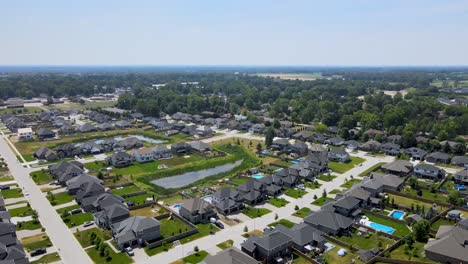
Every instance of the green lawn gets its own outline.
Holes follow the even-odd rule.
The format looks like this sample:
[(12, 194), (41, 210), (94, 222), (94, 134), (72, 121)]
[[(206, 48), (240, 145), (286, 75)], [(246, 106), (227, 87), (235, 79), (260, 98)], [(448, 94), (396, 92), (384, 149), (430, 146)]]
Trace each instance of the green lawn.
[(271, 212), (271, 211), (265, 208), (260, 208), (248, 207), (248, 206), (241, 212), (244, 214), (250, 217), (251, 218), (255, 218), (260, 217), (267, 214)]
[(305, 187), (311, 189), (316, 189), (320, 188), (321, 184), (319, 182), (315, 181), (316, 182), (310, 182), (308, 181), (304, 183)]
[(274, 227), (279, 224), (280, 224), (289, 228), (292, 228), (295, 224), (292, 222), (286, 219), (281, 219), (272, 223), (268, 224), (268, 226), (273, 227)]
[(381, 162), (376, 164), (375, 165), (370, 167), (370, 168), (359, 174), (359, 176), (363, 177), (368, 175), (370, 173), (375, 170), (379, 167), (386, 164), (385, 162)]
[(346, 163), (336, 162), (330, 162), (328, 163), (328, 167), (333, 171), (340, 174), (344, 173), (353, 168), (357, 165), (364, 162), (366, 160), (365, 159), (358, 157), (351, 157), (351, 159), (350, 161)]
[(233, 240), (229, 239), (230, 240), (227, 240), (223, 242), (216, 245), (218, 247), (222, 249), (222, 250), (226, 249), (230, 247), (232, 247), (233, 244)]
[(410, 195), (419, 197), (430, 200), (435, 201), (444, 202), (442, 203), (447, 203), (447, 196), (443, 194), (437, 193), (433, 193), (428, 190), (424, 189), (421, 189), (422, 195), (420, 196), (417, 195), (417, 191), (408, 186), (404, 188), (403, 192)]
[(79, 231), (74, 233), (74, 235), (84, 249), (85, 248), (94, 245), (95, 238), (93, 241), (92, 236), (93, 232), (96, 236), (96, 238), (100, 238), (102, 240), (100, 241), (105, 241), (111, 238), (111, 236), (110, 231), (104, 231), (96, 227), (90, 229)]
[(51, 246), (52, 246), (52, 244), (49, 238), (46, 233), (42, 233), (40, 234), (23, 238), (21, 240), (22, 245), (29, 251), (31, 251), (40, 248), (47, 248)]
[(332, 181), (332, 180), (337, 177), (330, 174), (323, 174), (319, 176), (318, 175), (317, 179), (328, 182)]
[(42, 227), (39, 221), (32, 220), (30, 221), (22, 222), (18, 222), (17, 225), (17, 231), (22, 230), (34, 230), (42, 228)]
[(274, 206), (277, 207), (282, 207), (288, 204), (289, 202), (286, 200), (282, 198), (278, 198), (274, 197), (276, 198), (272, 198), (268, 200), (268, 204), (269, 203)]
[(93, 221), (93, 215), (90, 213), (79, 213), (77, 214), (69, 215), (65, 217), (62, 218), (64, 222), (69, 228), (79, 226), (88, 221)]
[(361, 182), (361, 180), (359, 179), (352, 179), (345, 182), (345, 183), (340, 186), (341, 187), (346, 188), (346, 189), (350, 188), (355, 184)]
[(13, 188), (15, 189), (1, 190), (0, 192), (2, 195), (4, 199), (15, 198), (17, 198), (24, 197), (24, 196), (21, 189), (19, 188)]
[(373, 248), (378, 247), (379, 243), (381, 243), (380, 249), (384, 249), (388, 246), (396, 242), (394, 241), (381, 235), (377, 235), (371, 232), (366, 235), (357, 235), (358, 231), (354, 229), (351, 236), (344, 236), (338, 237), (336, 238), (348, 244), (352, 245), (361, 249), (368, 250)]
[(204, 251), (199, 251), (199, 252), (192, 254), (183, 258), (184, 263), (197, 264), (204, 260), (208, 254), (208, 252)]
[(99, 251), (94, 248), (95, 247), (86, 250), (87, 254), (88, 254), (95, 264), (103, 264), (107, 263), (111, 264), (115, 263), (116, 264), (124, 264), (131, 263), (134, 261), (125, 253), (116, 253), (107, 245), (109, 247), (109, 251), (110, 261), (107, 261), (106, 257), (101, 257)]
[(293, 215), (297, 217), (304, 218), (310, 213), (311, 209), (310, 209), (307, 207), (303, 207), (296, 211)]
[(120, 189), (113, 189), (112, 188), (111, 193), (121, 196), (125, 194), (130, 194), (140, 192), (141, 190), (138, 186), (134, 185), (128, 185), (130, 186), (126, 186)]
[(413, 242), (415, 243), (411, 246), (414, 247), (410, 250), (406, 250), (404, 249), (408, 246), (405, 244), (403, 244), (394, 250), (390, 252), (390, 257), (393, 259), (409, 260), (416, 261), (432, 263), (436, 263), (435, 262), (425, 257), (424, 245), (426, 244), (419, 242)]
[(187, 231), (191, 229), (191, 227), (181, 220), (179, 218), (173, 217), (172, 219), (166, 218), (159, 220), (161, 223), (161, 235), (165, 238), (173, 236)]
[(144, 249), (146, 253), (148, 256), (152, 256), (158, 254), (162, 252), (167, 251), (172, 248), (173, 248), (173, 243), (168, 243), (161, 245), (157, 247), (149, 249), (150, 248), (146, 247)]
[(33, 264), (38, 264), (53, 263), (59, 261), (61, 259), (59, 255), (56, 253), (52, 253), (44, 255), (37, 260), (29, 263)]
[(311, 204), (318, 206), (323, 206), (325, 202), (332, 200), (333, 200), (333, 199), (326, 197), (319, 197), (319, 198), (312, 202)]
[(336, 247), (324, 253), (323, 256), (327, 261), (327, 263), (333, 264), (338, 263), (352, 263), (353, 258), (356, 262), (354, 263), (362, 263), (359, 259), (359, 255), (350, 251), (349, 249), (346, 249), (347, 253), (346, 255), (342, 257), (337, 254), (340, 249), (345, 248), (344, 247), (334, 244), (335, 246)]
[(32, 208), (29, 206), (23, 206), (25, 207), (20, 207), (8, 210), (11, 216), (14, 217), (20, 217), (31, 216), (33, 212)]
[(341, 192), (341, 190), (337, 189), (333, 189), (333, 190), (328, 193), (331, 194), (337, 194)]
[(288, 196), (289, 196), (293, 198), (302, 198), (307, 192), (303, 190), (299, 189), (295, 189), (287, 188), (284, 193)]
[(30, 175), (34, 182), (39, 185), (46, 184), (53, 181), (53, 179), (49, 173), (45, 171), (37, 171), (30, 173)]
[(370, 221), (374, 222), (391, 227), (395, 229), (393, 235), (397, 236), (402, 237), (410, 233), (410, 231), (406, 225), (402, 223), (386, 219), (376, 216), (370, 214), (366, 214)]
[(143, 204), (145, 203), (147, 198), (152, 198), (153, 195), (150, 193), (146, 193), (141, 195), (129, 197), (125, 198), (125, 201), (133, 201), (135, 205)]
[(197, 233), (181, 239), (179, 240), (181, 244), (185, 244), (200, 238), (203, 237), (204, 237), (213, 233), (213, 234), (219, 231), (219, 229), (215, 226), (212, 224), (198, 224), (196, 225), (199, 231), (198, 233)]
[(74, 205), (62, 208), (56, 210), (59, 215), (62, 216), (63, 213), (66, 212), (71, 211), (71, 210), (80, 208), (81, 207), (77, 204), (75, 205)]
[(229, 180), (232, 182), (232, 183), (240, 185), (245, 183), (251, 180), (251, 178), (243, 177), (239, 177), (241, 178), (233, 178)]
[(61, 193), (51, 194), (47, 194), (47, 198), (52, 205), (54, 206), (63, 204), (68, 203), (74, 200), (74, 196), (69, 194), (66, 192), (59, 192)]
[(444, 218), (441, 218), (437, 220), (431, 225), (431, 229), (436, 230), (434, 231), (438, 231), (439, 227), (443, 225), (455, 225), (456, 222), (453, 222), (448, 220)]
[[(426, 210), (430, 208), (433, 204), (420, 201), (414, 199), (401, 196), (397, 195), (389, 194), (388, 193), (389, 201), (394, 201), (394, 203), (408, 208), (411, 208), (411, 205), (413, 205), (415, 209), (416, 208), (418, 204), (421, 207), (425, 207)], [(439, 211), (440, 212), (447, 208), (441, 206), (437, 206), (437, 208)]]

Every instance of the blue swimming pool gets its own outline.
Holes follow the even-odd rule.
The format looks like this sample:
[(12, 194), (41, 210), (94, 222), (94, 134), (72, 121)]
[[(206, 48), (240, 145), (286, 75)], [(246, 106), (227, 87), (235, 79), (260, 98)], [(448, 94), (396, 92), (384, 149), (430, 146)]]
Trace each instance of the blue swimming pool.
[(174, 206), (175, 209), (179, 209), (182, 207), (180, 206), (182, 205), (178, 204)]
[(459, 191), (467, 190), (465, 189), (467, 188), (463, 185), (455, 185), (454, 188)]
[(257, 173), (255, 174), (254, 175), (253, 173), (252, 178), (256, 179), (260, 179), (264, 177), (264, 174), (262, 173)]
[(269, 151), (267, 150), (262, 150), (261, 153), (265, 155), (268, 155), (269, 153)]
[(390, 234), (393, 234), (395, 230), (394, 228), (388, 226), (373, 222), (369, 222), (369, 226), (374, 229), (380, 231)]
[(208, 195), (201, 198), (207, 202), (211, 203), (212, 201), (213, 196), (212, 195)]
[(399, 220), (402, 219), (405, 213), (400, 211), (394, 210), (394, 211), (390, 213), (390, 217), (394, 218)]

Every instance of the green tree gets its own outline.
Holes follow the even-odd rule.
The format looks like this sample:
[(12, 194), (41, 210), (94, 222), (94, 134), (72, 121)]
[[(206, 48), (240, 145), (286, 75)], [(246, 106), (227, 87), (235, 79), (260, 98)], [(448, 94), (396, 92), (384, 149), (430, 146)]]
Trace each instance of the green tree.
[(419, 242), (426, 242), (429, 236), (430, 226), (429, 222), (426, 220), (421, 220), (421, 221), (413, 225), (413, 231), (414, 239)]
[(265, 144), (267, 147), (271, 145), (272, 145), (274, 137), (275, 137), (275, 133), (273, 128), (271, 127), (270, 127), (266, 130), (265, 135)]

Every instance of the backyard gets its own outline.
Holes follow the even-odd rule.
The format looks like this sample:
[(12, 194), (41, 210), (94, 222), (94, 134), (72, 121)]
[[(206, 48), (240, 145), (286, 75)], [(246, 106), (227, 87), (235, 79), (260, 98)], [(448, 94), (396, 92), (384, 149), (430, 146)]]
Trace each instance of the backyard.
[(412, 246), (412, 248), (406, 248), (409, 247), (405, 244), (403, 244), (394, 250), (390, 252), (390, 257), (393, 259), (408, 260), (426, 262), (431, 263), (435, 263), (435, 262), (425, 257), (424, 245), (426, 244), (419, 242), (415, 241)]
[[(394, 201), (395, 204), (409, 208), (414, 207), (415, 209), (418, 205), (422, 208), (423, 207), (427, 210), (433, 206), (433, 204), (428, 203), (417, 200), (397, 195), (389, 194), (388, 195), (390, 201)], [(437, 209), (440, 213), (442, 211), (447, 208), (442, 206), (437, 205)]]
[(327, 262), (328, 263), (332, 264), (337, 263), (354, 263), (352, 262), (354, 259), (355, 263), (362, 263), (359, 259), (359, 255), (350, 251), (349, 249), (345, 248), (344, 248), (347, 252), (348, 253), (344, 256), (340, 256), (338, 255), (338, 251), (344, 247), (334, 244), (334, 248), (328, 251), (323, 254), (323, 257)]
[(402, 223), (384, 218), (371, 214), (365, 214), (369, 219), (369, 220), (373, 222), (391, 227), (395, 229), (393, 235), (400, 237), (402, 237), (410, 233), (410, 231), (406, 225)]
[(111, 264), (115, 263), (116, 264), (124, 264), (131, 263), (134, 261), (125, 253), (116, 253), (108, 246), (106, 246), (110, 249), (108, 251), (110, 260), (108, 261), (105, 256), (101, 256), (99, 251), (94, 247), (86, 250), (87, 254), (88, 254), (95, 264), (104, 264), (106, 263)]
[(187, 224), (183, 221), (176, 217), (172, 217), (170, 220), (170, 218), (166, 218), (159, 220), (161, 224), (161, 234), (163, 238), (167, 238), (188, 231), (192, 229), (192, 227)]
[(376, 234), (371, 232), (364, 234), (359, 235), (357, 230), (353, 230), (351, 236), (344, 236), (338, 237), (338, 239), (348, 244), (352, 245), (361, 249), (368, 250), (377, 247), (382, 250), (386, 248), (391, 244), (395, 243), (395, 241), (381, 235)]

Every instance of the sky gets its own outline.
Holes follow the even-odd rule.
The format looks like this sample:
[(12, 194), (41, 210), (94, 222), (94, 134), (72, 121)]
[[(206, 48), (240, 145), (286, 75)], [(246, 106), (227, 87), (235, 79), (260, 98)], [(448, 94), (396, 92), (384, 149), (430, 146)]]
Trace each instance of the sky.
[(48, 0), (0, 0), (0, 65), (188, 65), (347, 66), (425, 66), (468, 65), (468, 0), (328, 0), (324, 1), (304, 0), (237, 0), (233, 1), (215, 0), (131, 0), (82, 0), (78, 1)]

